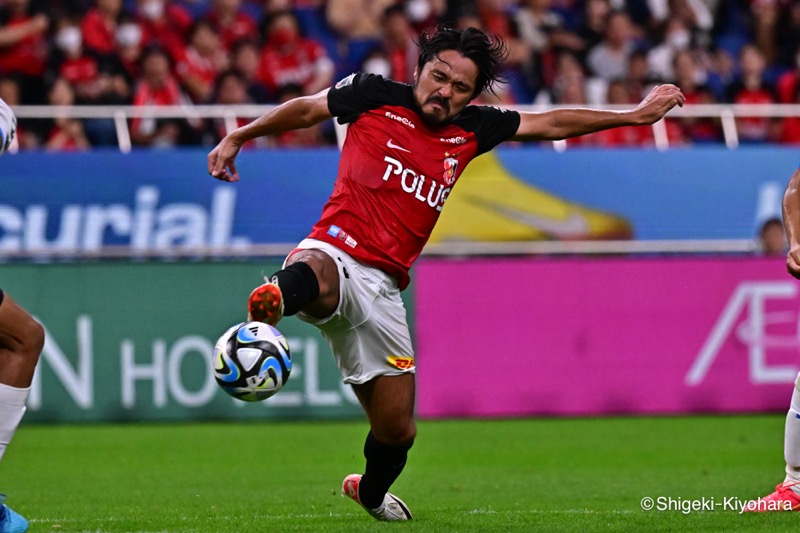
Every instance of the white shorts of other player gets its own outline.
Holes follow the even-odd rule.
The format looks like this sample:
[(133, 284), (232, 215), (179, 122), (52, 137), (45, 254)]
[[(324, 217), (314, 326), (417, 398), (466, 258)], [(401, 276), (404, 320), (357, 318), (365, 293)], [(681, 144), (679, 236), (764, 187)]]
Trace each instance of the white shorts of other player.
[(16, 119), (14, 114), (10, 107), (0, 98), (0, 155), (2, 155), (10, 146), (15, 137), (16, 129)]
[(330, 317), (318, 319), (301, 312), (297, 315), (300, 319), (317, 327), (329, 343), (345, 384), (361, 384), (381, 375), (397, 375), (415, 372), (414, 356), (405, 309), (396, 280), (382, 271), (360, 263), (342, 250), (325, 242), (314, 239), (306, 239), (298, 244), (297, 249), (318, 249), (330, 256), (338, 266), (340, 281), (339, 306)]

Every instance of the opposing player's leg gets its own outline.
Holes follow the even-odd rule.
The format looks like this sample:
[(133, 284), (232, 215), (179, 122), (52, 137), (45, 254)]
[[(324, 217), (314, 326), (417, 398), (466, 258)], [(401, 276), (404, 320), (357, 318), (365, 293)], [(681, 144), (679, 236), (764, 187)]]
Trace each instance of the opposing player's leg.
[[(0, 458), (1, 460), (26, 410), (25, 404), (28, 397), (33, 376), (44, 342), (44, 330), (40, 324), (0, 289)], [(21, 532), (27, 531), (28, 523), (24, 518), (9, 508), (0, 499), (0, 533)]]
[(797, 375), (788, 413), (786, 417), (784, 439), (784, 455), (786, 463), (786, 475), (784, 481), (776, 487), (775, 491), (763, 497), (748, 503), (745, 508), (746, 511), (760, 512), (765, 511), (800, 511), (800, 374)]
[(416, 426), (413, 416), (414, 409), (415, 375), (410, 373), (398, 375), (382, 375), (363, 384), (352, 386), (368, 417), (371, 429), (367, 436), (364, 448), (366, 466), (364, 475), (352, 474), (346, 477), (343, 483), (343, 492), (361, 505), (374, 517), (381, 520), (412, 520), (412, 515), (405, 503), (387, 491), (402, 472), (407, 462), (407, 456), (416, 436)]
[(321, 318), (327, 317), (335, 311), (339, 301), (339, 274), (333, 259), (324, 252), (314, 249), (305, 249), (294, 252), (287, 260), (285, 267), (271, 276), (267, 282), (253, 290), (249, 298), (248, 307), (250, 319), (274, 325), (285, 315), (290, 316), (303, 311), (314, 317)]

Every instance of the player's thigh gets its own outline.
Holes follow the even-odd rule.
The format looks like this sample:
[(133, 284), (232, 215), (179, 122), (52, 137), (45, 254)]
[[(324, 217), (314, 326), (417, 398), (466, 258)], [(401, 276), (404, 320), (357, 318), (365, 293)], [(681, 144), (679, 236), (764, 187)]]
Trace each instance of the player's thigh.
[(42, 326), (26, 311), (13, 300), (6, 292), (0, 305), (0, 347), (15, 353), (29, 354), (37, 357), (44, 344), (44, 332)]
[(415, 376), (412, 372), (398, 375), (381, 375), (365, 383), (353, 385), (354, 390), (368, 416), (373, 434), (381, 442), (396, 444), (408, 442), (414, 439), (416, 435), (416, 428), (414, 420)]

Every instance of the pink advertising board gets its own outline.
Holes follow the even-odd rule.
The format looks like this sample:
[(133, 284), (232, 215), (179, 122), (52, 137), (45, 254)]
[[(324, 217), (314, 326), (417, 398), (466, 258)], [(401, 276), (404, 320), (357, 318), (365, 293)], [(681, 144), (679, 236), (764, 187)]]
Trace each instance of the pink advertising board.
[(649, 414), (776, 411), (787, 410), (794, 380), (800, 370), (800, 282), (787, 275), (783, 259), (750, 257), (708, 258), (594, 258), (424, 259), (415, 266), (415, 334), (417, 353), (418, 411), (422, 417), (476, 416), (583, 415), (628, 413)]

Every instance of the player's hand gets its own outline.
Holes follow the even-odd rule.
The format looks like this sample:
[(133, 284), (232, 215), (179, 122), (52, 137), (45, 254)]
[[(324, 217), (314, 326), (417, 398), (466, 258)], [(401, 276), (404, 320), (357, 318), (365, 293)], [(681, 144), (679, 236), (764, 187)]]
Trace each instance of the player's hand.
[(787, 270), (794, 278), (800, 279), (800, 246), (792, 246), (789, 251), (787, 255)]
[(236, 142), (228, 135), (220, 141), (220, 143), (208, 154), (208, 171), (211, 176), (222, 181), (233, 182), (239, 182), (239, 175), (235, 163), (235, 159), (241, 148), (241, 144)]
[(676, 85), (669, 84), (655, 86), (641, 103), (637, 107), (633, 112), (638, 115), (638, 122), (643, 125), (647, 125), (652, 124), (664, 117), (667, 112), (677, 105), (682, 107), (685, 102), (685, 97), (681, 91)]

